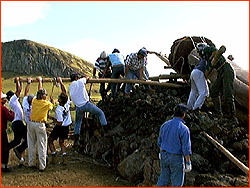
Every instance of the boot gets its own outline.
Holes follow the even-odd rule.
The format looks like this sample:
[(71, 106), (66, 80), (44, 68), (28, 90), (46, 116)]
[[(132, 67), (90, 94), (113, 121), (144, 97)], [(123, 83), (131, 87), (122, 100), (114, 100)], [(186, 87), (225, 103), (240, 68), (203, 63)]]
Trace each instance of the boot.
[(224, 115), (225, 118), (232, 120), (232, 124), (233, 123), (237, 125), (239, 124), (238, 120), (236, 116), (236, 112), (235, 103), (233, 102), (234, 103), (229, 104), (231, 103), (226, 103), (225, 106), (225, 111), (226, 113)]
[(217, 98), (212, 98), (214, 106), (214, 110), (216, 117), (221, 118), (222, 117), (222, 113), (221, 102), (219, 97), (215, 97)]
[(65, 165), (67, 164), (67, 155), (65, 153), (63, 156), (62, 164)]
[(52, 154), (51, 164), (56, 164), (57, 162), (57, 158), (56, 154)]
[(80, 140), (79, 142), (80, 135), (79, 134), (75, 134), (74, 137), (74, 143), (73, 147), (78, 147), (80, 144)]

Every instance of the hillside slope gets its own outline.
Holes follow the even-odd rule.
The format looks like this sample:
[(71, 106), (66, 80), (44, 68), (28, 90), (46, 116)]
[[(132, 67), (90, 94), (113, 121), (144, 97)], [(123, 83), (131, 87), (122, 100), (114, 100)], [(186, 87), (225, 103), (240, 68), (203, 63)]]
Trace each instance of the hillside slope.
[(28, 40), (16, 40), (9, 42), (1, 43), (1, 71), (4, 72), (8, 71), (13, 72), (24, 75), (27, 74), (34, 74), (51, 76), (55, 76), (68, 77), (72, 72), (76, 72), (89, 75), (92, 71), (93, 64), (87, 61), (75, 56), (74, 55), (64, 51), (38, 43)]

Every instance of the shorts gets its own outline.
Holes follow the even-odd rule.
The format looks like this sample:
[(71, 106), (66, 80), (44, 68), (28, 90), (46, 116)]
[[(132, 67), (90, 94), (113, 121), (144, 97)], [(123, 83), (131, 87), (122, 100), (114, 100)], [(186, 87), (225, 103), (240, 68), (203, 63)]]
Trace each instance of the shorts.
[(58, 138), (62, 139), (66, 139), (68, 138), (69, 130), (69, 126), (64, 126), (56, 125), (53, 129), (50, 135), (50, 138), (54, 139), (52, 140), (57, 140)]

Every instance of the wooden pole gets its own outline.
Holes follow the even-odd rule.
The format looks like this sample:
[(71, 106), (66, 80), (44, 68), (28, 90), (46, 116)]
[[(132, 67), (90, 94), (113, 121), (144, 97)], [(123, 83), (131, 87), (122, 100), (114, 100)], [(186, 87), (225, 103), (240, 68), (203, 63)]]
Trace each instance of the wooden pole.
[[(137, 84), (135, 83), (141, 84), (152, 85), (159, 86), (163, 86), (168, 87), (179, 88), (183, 86), (177, 84), (160, 82), (152, 81), (146, 80), (148, 81), (142, 80), (138, 80), (120, 79), (102, 78), (97, 79), (93, 78), (90, 78), (88, 81), (88, 83), (126, 83)], [(52, 82), (53, 80), (53, 78), (43, 78), (43, 83), (48, 82)], [(62, 81), (65, 82), (70, 82), (70, 78), (62, 78)], [(28, 80), (25, 78), (21, 78), (20, 76), (20, 82), (25, 82)], [(37, 82), (37, 80), (35, 79), (31, 81), (33, 82)]]
[(160, 74), (162, 75), (151, 77), (149, 77), (150, 80), (155, 81), (159, 81), (161, 79), (181, 79), (179, 78), (184, 79), (189, 79), (189, 76), (185, 74), (186, 75), (182, 74), (169, 74), (171, 75), (165, 74)]
[(215, 140), (209, 135), (205, 132), (203, 132), (203, 136), (204, 134), (212, 144), (224, 154), (225, 154), (227, 158), (228, 158), (237, 166), (247, 175), (249, 175), (249, 168), (247, 167), (235, 157), (225, 148)]

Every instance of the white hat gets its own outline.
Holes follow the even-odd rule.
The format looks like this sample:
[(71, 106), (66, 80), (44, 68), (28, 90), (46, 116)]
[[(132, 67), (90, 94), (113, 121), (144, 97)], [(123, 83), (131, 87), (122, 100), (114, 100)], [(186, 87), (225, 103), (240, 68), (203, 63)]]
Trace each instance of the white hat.
[(1, 93), (1, 99), (4, 98), (6, 98), (8, 96), (2, 92)]
[(108, 55), (107, 54), (104, 50), (100, 55), (100, 58), (104, 59), (107, 58)]

